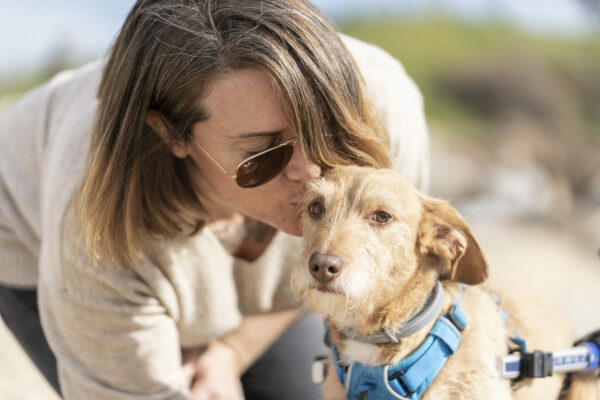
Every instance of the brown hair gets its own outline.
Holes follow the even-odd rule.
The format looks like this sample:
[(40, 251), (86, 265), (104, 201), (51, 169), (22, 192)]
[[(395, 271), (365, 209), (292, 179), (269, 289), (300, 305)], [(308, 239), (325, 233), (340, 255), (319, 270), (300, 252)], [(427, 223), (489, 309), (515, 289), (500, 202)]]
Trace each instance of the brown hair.
[(313, 6), (301, 0), (138, 0), (128, 16), (106, 62), (98, 93), (99, 105), (94, 124), (84, 180), (78, 194), (79, 215), (89, 254), (128, 266), (159, 237), (168, 237), (198, 231), (206, 217), (202, 202), (206, 199), (201, 173), (190, 158), (178, 159), (145, 122), (147, 109), (156, 109), (172, 124), (173, 140), (188, 143), (192, 125), (206, 118), (199, 101), (207, 84), (225, 72), (247, 67), (256, 67), (266, 71), (278, 88), (287, 113), (291, 130), (297, 132), (306, 154), (325, 168), (337, 165), (355, 164), (382, 167), (391, 166), (387, 136), (379, 118), (367, 96), (357, 67), (333, 28)]

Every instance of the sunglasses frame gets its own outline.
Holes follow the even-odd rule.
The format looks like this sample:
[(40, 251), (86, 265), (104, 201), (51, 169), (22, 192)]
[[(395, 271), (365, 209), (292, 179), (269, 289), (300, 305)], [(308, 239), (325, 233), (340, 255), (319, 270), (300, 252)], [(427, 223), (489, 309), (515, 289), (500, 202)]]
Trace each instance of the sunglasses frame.
[[(216, 165), (227, 177), (231, 179), (236, 180), (239, 172), (238, 172), (242, 165), (259, 157), (283, 147), (288, 146), (294, 147), (298, 139), (297, 136), (272, 147), (253, 155), (243, 160), (236, 166), (235, 173), (233, 174), (228, 173), (226, 169), (213, 157), (204, 149), (200, 145), (194, 141), (194, 144)], [(244, 186), (239, 186), (244, 188)]]

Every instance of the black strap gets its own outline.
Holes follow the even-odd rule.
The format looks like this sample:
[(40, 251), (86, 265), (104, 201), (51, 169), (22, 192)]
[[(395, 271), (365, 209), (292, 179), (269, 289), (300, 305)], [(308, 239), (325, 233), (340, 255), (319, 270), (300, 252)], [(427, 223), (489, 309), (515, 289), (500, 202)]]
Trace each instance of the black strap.
[(594, 332), (589, 334), (575, 342), (575, 346), (581, 345), (582, 344), (586, 342), (591, 342), (595, 344), (600, 348), (600, 330), (598, 330)]

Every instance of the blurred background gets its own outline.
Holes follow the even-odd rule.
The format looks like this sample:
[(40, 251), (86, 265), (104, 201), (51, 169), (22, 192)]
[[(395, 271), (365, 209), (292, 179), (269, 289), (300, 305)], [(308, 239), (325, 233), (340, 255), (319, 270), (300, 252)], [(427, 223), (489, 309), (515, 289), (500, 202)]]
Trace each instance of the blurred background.
[[(508, 0), (312, 0), (343, 32), (380, 46), (399, 59), (422, 91), (431, 135), (431, 194), (451, 200), (471, 225), (490, 263), (492, 278), (517, 284), (556, 303), (566, 314), (577, 336), (600, 327), (600, 199), (600, 0), (554, 0), (536, 1)], [(25, 92), (61, 70), (104, 56), (131, 6), (133, 0), (59, 0), (51, 2), (36, 0), (24, 2), (0, 0), (0, 113)], [(53, 399), (52, 395), (5, 328), (0, 330), (0, 399)]]

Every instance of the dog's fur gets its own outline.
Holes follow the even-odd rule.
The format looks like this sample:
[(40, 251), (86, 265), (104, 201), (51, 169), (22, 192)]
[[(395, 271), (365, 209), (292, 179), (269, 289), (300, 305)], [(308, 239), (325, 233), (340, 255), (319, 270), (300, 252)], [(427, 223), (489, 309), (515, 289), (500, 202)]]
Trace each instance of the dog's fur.
[[(361, 334), (366, 335), (396, 326), (417, 309), (437, 280), (441, 278), (445, 293), (442, 312), (446, 312), (458, 294), (458, 282), (474, 285), (482, 283), (488, 276), (488, 266), (479, 246), (465, 222), (447, 202), (431, 198), (419, 193), (413, 185), (393, 171), (358, 167), (333, 168), (325, 177), (310, 184), (305, 197), (306, 211), (303, 215), (304, 246), (301, 260), (292, 271), (292, 289), (307, 302), (314, 312), (326, 318), (331, 330), (330, 335), (345, 361), (354, 361), (369, 365), (394, 364), (419, 347), (435, 322), (395, 344), (374, 345), (347, 339), (337, 328), (353, 327)], [(500, 377), (496, 363), (499, 356), (507, 354), (509, 347), (507, 338), (518, 328), (519, 335), (527, 339), (530, 350), (552, 350), (572, 347), (573, 337), (567, 323), (560, 313), (537, 299), (498, 285), (487, 284), (483, 286), (470, 286), (462, 294), (462, 307), (468, 319), (459, 348), (425, 392), (421, 399), (558, 399), (564, 376), (559, 374), (543, 379), (527, 379), (515, 384)], [(343, 262), (342, 272), (330, 283), (322, 284), (312, 277), (307, 263), (313, 252), (338, 256)], [(594, 379), (575, 379), (570, 399), (596, 399)], [(331, 366), (323, 385), (326, 399), (345, 399), (344, 390)], [(501, 298), (501, 307), (509, 314), (508, 324), (503, 321), (490, 291)], [(382, 211), (392, 216), (389, 222), (377, 222), (376, 213)], [(322, 206), (320, 215), (310, 214), (316, 202)]]

